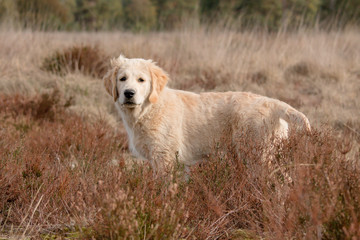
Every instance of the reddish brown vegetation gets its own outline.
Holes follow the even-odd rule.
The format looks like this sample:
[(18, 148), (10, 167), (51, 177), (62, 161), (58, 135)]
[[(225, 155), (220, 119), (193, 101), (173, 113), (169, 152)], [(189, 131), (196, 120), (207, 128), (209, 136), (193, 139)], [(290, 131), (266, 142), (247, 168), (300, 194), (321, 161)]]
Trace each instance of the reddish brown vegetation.
[(77, 237), (105, 239), (177, 239), (181, 238), (214, 239), (285, 239), (289, 238), (302, 239), (348, 239), (360, 237), (360, 188), (359, 149), (352, 150), (351, 141), (355, 137), (348, 134), (339, 140), (327, 131), (315, 131), (311, 134), (294, 134), (277, 148), (274, 157), (270, 158), (271, 165), (259, 160), (259, 149), (253, 149), (248, 139), (243, 139), (242, 159), (237, 158), (235, 152), (220, 144), (206, 162), (192, 168), (188, 181), (183, 177), (182, 165), (174, 170), (169, 178), (163, 179), (154, 176), (148, 164), (135, 164), (129, 167), (122, 158), (126, 145), (126, 136), (119, 134), (101, 120), (90, 121), (67, 111), (66, 104), (57, 92), (51, 94), (27, 98), (23, 96), (2, 96), (0, 110), (0, 228), (3, 234), (9, 234), (12, 225), (12, 234), (21, 234), (37, 236), (52, 234), (63, 236), (70, 232), (78, 231)]
[[(66, 104), (60, 104), (60, 100), (55, 102), (56, 94), (39, 96), (28, 99), (21, 96), (8, 97), (2, 96), (2, 104), (7, 104), (7, 107), (1, 106), (0, 153), (1, 162), (0, 167), (0, 219), (1, 225), (19, 227), (21, 234), (29, 223), (26, 234), (42, 229), (52, 229), (59, 224), (65, 224), (61, 228), (69, 224), (72, 220), (77, 222), (81, 218), (80, 213), (89, 215), (92, 209), (79, 209), (74, 207), (82, 201), (81, 192), (86, 199), (87, 187), (96, 185), (98, 180), (104, 178), (108, 175), (109, 161), (114, 158), (121, 160), (121, 154), (125, 144), (125, 138), (116, 133), (110, 127), (100, 120), (96, 122), (88, 122), (78, 116), (68, 113), (65, 108)], [(42, 106), (49, 104), (46, 111)]]
[(264, 237), (268, 239), (284, 239), (288, 238), (303, 239), (314, 239), (318, 237), (325, 239), (340, 239), (360, 236), (359, 228), (360, 212), (359, 204), (360, 198), (360, 189), (359, 168), (354, 165), (354, 160), (358, 160), (359, 155), (354, 159), (347, 159), (346, 156), (350, 149), (339, 146), (335, 138), (328, 133), (316, 131), (309, 135), (291, 135), (290, 139), (282, 143), (277, 150), (271, 164), (266, 165), (260, 162), (257, 154), (244, 147), (244, 156), (242, 160), (234, 158), (234, 154), (226, 154), (220, 157), (218, 153), (211, 157), (210, 162), (195, 170), (194, 188), (201, 194), (194, 195), (196, 200), (191, 213), (201, 222), (207, 226), (197, 232), (200, 239), (211, 238), (229, 238), (230, 233), (236, 234), (236, 229), (249, 229), (251, 233), (256, 233), (258, 237)]
[(58, 114), (64, 114), (64, 109), (68, 107), (72, 104), (72, 97), (65, 100), (61, 98), (59, 90), (55, 89), (50, 93), (45, 93), (39, 96), (35, 96), (31, 98), (27, 98), (23, 96), (19, 95), (10, 96), (4, 95), (0, 96), (0, 108), (2, 113), (11, 114), (11, 117), (15, 119), (24, 115), (28, 115), (35, 120), (47, 119), (46, 120), (54, 121)]

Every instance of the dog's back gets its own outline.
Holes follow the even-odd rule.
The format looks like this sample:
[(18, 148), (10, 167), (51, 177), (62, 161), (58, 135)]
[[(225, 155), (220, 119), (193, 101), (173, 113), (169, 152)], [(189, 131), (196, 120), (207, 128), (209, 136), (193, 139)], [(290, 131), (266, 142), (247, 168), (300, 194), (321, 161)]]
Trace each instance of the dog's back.
[(216, 143), (229, 140), (234, 143), (238, 142), (241, 137), (247, 138), (254, 142), (269, 144), (268, 139), (272, 136), (280, 138), (286, 138), (291, 127), (298, 129), (310, 130), (310, 125), (308, 120), (304, 115), (287, 104), (278, 100), (273, 99), (250, 93), (242, 92), (206, 93), (196, 94), (177, 90), (167, 89), (168, 94), (173, 94), (177, 97), (173, 99), (180, 108), (176, 112), (182, 112), (181, 119), (182, 125), (176, 127), (181, 129), (179, 138), (182, 139), (180, 144), (181, 154), (186, 159), (197, 160), (211, 152)]

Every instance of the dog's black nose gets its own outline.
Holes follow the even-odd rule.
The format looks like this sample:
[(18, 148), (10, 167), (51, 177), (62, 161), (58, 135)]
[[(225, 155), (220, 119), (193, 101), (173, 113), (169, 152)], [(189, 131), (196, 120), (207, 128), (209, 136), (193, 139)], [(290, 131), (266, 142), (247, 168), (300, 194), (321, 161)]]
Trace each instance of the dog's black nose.
[(135, 94), (135, 90), (131, 89), (128, 89), (124, 91), (124, 93), (125, 97), (129, 99), (133, 97)]

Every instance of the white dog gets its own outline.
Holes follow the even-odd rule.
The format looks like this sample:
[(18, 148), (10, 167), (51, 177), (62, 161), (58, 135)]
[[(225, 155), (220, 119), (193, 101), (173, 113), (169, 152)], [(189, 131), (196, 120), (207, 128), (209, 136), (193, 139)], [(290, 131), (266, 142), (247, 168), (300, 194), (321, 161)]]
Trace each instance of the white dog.
[(225, 138), (232, 141), (236, 146), (238, 136), (246, 132), (248, 137), (265, 144), (272, 134), (281, 138), (287, 137), (290, 126), (310, 130), (309, 120), (304, 115), (287, 104), (281, 101), (245, 92), (203, 93), (199, 94), (167, 88), (168, 75), (151, 60), (137, 59), (128, 59), (120, 55), (119, 59), (111, 59), (111, 69), (104, 78), (104, 82), (107, 92), (112, 96), (119, 111), (128, 134), (130, 150), (138, 157), (150, 161), (155, 170), (161, 170), (177, 161), (188, 166), (202, 160), (212, 151), (214, 144)]

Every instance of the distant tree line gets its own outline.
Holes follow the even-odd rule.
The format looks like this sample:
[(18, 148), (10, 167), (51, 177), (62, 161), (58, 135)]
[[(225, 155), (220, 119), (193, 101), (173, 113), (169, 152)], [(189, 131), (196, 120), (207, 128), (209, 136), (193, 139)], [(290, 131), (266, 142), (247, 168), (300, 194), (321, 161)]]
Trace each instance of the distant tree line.
[(336, 24), (358, 23), (360, 19), (360, 0), (0, 0), (0, 20), (3, 24), (7, 22), (25, 28), (34, 28), (48, 30), (64, 29), (69, 30), (103, 30), (124, 29), (139, 30), (172, 29), (179, 27), (185, 20), (194, 19), (200, 22), (212, 23), (221, 20), (239, 23), (239, 26), (250, 25), (265, 26), (273, 30), (281, 26), (294, 26), (299, 24), (308, 25), (332, 21)]

